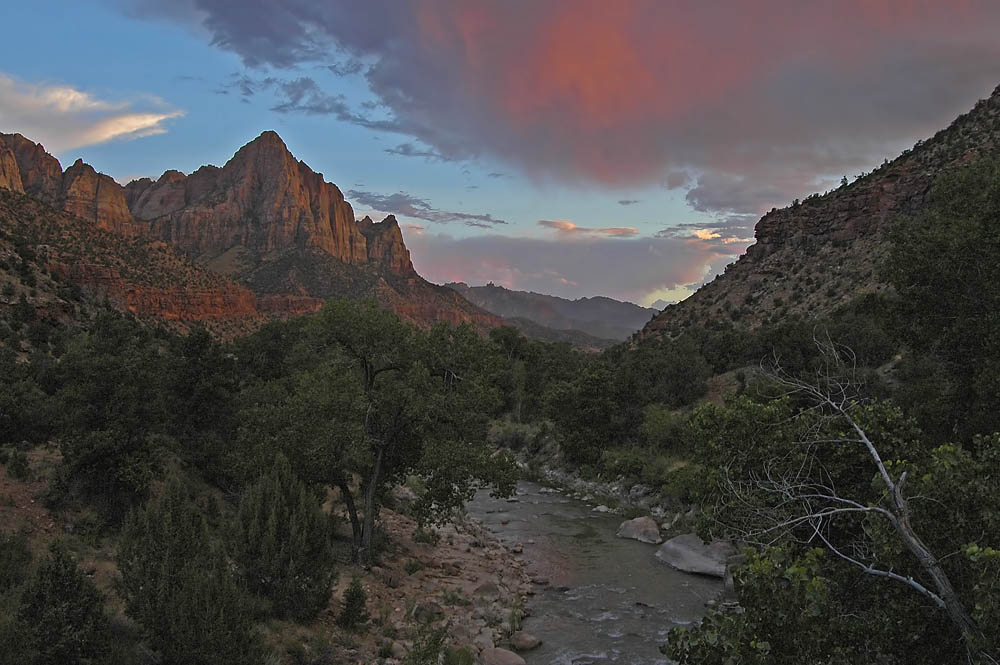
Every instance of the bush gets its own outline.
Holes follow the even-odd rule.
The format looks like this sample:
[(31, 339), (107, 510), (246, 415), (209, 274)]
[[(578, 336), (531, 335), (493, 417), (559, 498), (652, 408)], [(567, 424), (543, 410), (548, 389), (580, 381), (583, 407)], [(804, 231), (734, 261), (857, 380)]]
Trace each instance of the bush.
[(130, 516), (123, 531), (118, 559), (122, 582), (121, 589), (127, 613), (141, 624), (153, 648), (161, 653), (164, 663), (181, 665), (239, 665), (261, 661), (252, 627), (251, 606), (219, 544), (211, 540), (203, 517), (176, 477), (171, 477), (160, 496)]
[(337, 625), (346, 630), (358, 630), (368, 619), (367, 606), (367, 595), (358, 577), (354, 577), (345, 593), (341, 611), (336, 620)]
[(18, 619), (26, 633), (25, 641), (35, 654), (32, 662), (36, 665), (66, 665), (91, 662), (107, 654), (110, 648), (110, 632), (108, 619), (103, 610), (103, 598), (91, 581), (80, 571), (66, 550), (57, 544), (50, 549), (50, 555), (23, 593)]
[(20, 585), (27, 579), (32, 558), (28, 545), (27, 532), (22, 530), (14, 533), (0, 532), (0, 593), (5, 593), (15, 587)]
[(293, 473), (287, 459), (279, 455), (268, 474), (246, 490), (240, 504), (233, 554), (241, 567), (249, 590), (268, 599), (275, 615), (303, 621), (315, 617), (328, 603), (335, 570), (331, 541), (330, 519), (323, 513), (317, 500)]

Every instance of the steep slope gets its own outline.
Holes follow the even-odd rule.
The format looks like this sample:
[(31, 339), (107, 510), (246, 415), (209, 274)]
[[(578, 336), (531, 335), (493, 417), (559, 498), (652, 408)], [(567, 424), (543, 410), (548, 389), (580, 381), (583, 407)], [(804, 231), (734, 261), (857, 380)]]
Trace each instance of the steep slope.
[(887, 253), (891, 226), (898, 217), (919, 214), (927, 205), (931, 186), (938, 174), (1000, 150), (1000, 86), (991, 95), (934, 136), (850, 184), (823, 195), (815, 195), (782, 209), (773, 210), (760, 219), (755, 230), (756, 243), (721, 275), (682, 302), (668, 307), (642, 330), (642, 336), (675, 335), (688, 326), (726, 320), (751, 328), (791, 315), (813, 316), (823, 314), (859, 295), (887, 289), (879, 270)]
[(579, 331), (599, 340), (624, 340), (647, 323), (656, 310), (604, 297), (592, 297), (573, 300), (537, 293), (512, 290), (492, 284), (473, 288), (463, 283), (451, 283), (446, 285), (461, 294), (468, 300), (488, 311), (508, 319), (523, 319), (551, 329)]

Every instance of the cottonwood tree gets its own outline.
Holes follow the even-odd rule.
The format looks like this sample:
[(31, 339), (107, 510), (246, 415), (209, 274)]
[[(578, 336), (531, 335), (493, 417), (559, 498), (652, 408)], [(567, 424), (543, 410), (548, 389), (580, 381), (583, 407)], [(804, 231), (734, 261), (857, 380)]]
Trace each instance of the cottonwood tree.
[[(341, 355), (356, 382), (358, 393), (356, 434), (341, 459), (345, 465), (330, 478), (340, 490), (352, 525), (355, 559), (367, 564), (373, 559), (373, 538), (383, 497), (387, 489), (413, 472), (423, 477), (429, 491), (422, 504), (424, 515), (443, 514), (470, 498), (477, 480), (489, 483), (508, 493), (512, 487), (511, 460), (488, 454), (486, 446), (486, 422), (500, 404), (496, 389), (489, 385), (483, 363), (489, 358), (486, 343), (468, 326), (439, 325), (426, 334), (370, 302), (331, 301), (312, 321), (313, 342), (329, 353)], [(360, 509), (350, 480), (353, 475), (360, 477)]]
[(748, 542), (766, 547), (789, 539), (811, 546), (820, 546), (861, 573), (904, 585), (944, 613), (963, 640), (973, 662), (998, 663), (996, 636), (987, 634), (974, 617), (968, 598), (959, 592), (943, 559), (956, 553), (935, 551), (928, 536), (917, 526), (916, 507), (933, 497), (923, 495), (926, 486), (911, 494), (911, 470), (904, 457), (906, 445), (871, 415), (879, 408), (861, 398), (851, 351), (827, 339), (817, 340), (822, 361), (815, 375), (806, 380), (789, 374), (776, 362), (767, 372), (785, 399), (798, 401), (803, 407), (795, 418), (806, 425), (796, 443), (783, 454), (766, 459), (749, 472), (730, 470), (723, 475), (723, 500), (716, 512), (728, 530)]

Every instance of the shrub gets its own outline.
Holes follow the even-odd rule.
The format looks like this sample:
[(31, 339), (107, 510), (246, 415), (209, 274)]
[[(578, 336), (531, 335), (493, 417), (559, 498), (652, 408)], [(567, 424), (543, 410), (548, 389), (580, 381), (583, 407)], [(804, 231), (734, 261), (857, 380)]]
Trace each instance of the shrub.
[(103, 598), (91, 581), (86, 577), (63, 547), (55, 543), (50, 550), (50, 555), (23, 593), (18, 619), (26, 634), (25, 641), (35, 654), (32, 662), (36, 665), (64, 665), (88, 663), (105, 655), (110, 650), (110, 632), (108, 619), (103, 610)]
[(345, 593), (341, 611), (336, 620), (338, 626), (347, 630), (358, 630), (368, 619), (367, 606), (367, 595), (358, 577), (354, 577)]
[(249, 609), (250, 605), (219, 545), (211, 540), (203, 517), (176, 477), (171, 477), (160, 496), (130, 516), (123, 531), (118, 559), (122, 582), (121, 589), (127, 613), (142, 625), (154, 649), (160, 652), (164, 663), (200, 665), (241, 665), (260, 661)]
[(269, 473), (245, 491), (240, 504), (233, 554), (241, 566), (248, 590), (269, 599), (275, 615), (303, 621), (312, 618), (327, 605), (335, 572), (334, 559), (330, 544), (331, 538), (330, 520), (322, 511), (318, 501), (294, 474), (287, 459), (279, 455)]

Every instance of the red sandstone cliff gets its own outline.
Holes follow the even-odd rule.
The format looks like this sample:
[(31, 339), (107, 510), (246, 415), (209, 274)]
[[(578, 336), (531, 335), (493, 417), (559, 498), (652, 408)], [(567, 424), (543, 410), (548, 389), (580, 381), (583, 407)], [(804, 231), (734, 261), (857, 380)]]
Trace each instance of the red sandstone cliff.
[(153, 234), (192, 254), (219, 252), (238, 245), (262, 253), (294, 246), (316, 247), (351, 265), (367, 262), (366, 241), (355, 221), (353, 211), (338, 188), (294, 158), (276, 133), (268, 130), (243, 147), (221, 168), (205, 167), (188, 176), (169, 170), (157, 182), (139, 181), (128, 185), (128, 199), (137, 218), (151, 221)]
[(25, 193), (53, 207), (92, 222), (99, 228), (127, 236), (143, 235), (145, 228), (134, 220), (128, 208), (122, 187), (107, 175), (99, 173), (79, 159), (64, 173), (57, 159), (45, 151), (43, 147), (18, 134), (0, 134), (0, 188)]

